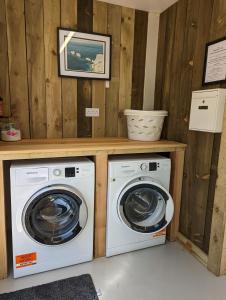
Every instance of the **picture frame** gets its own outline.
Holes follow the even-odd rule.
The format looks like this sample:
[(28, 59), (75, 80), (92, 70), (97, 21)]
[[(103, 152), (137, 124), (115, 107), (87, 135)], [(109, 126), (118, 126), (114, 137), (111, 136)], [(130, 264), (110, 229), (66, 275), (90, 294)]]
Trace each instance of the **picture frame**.
[(226, 81), (226, 37), (225, 37), (218, 39), (208, 43), (207, 42), (205, 51), (204, 68), (202, 85), (210, 85), (214, 84), (225, 83)]
[(111, 78), (111, 42), (112, 38), (111, 35), (107, 35), (103, 34), (82, 32), (67, 28), (57, 27), (58, 47), (58, 75), (62, 77), (69, 77), (89, 79), (110, 80)]

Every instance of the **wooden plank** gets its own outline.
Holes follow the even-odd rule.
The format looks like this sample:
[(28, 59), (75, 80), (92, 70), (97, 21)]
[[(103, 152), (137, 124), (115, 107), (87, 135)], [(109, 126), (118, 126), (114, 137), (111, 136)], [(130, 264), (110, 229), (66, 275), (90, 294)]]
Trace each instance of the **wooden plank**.
[[(164, 68), (163, 83), (162, 81), (163, 87), (162, 96), (164, 100), (162, 103), (162, 108), (160, 108), (168, 111), (169, 110), (170, 100), (171, 78), (171, 72), (173, 57), (175, 54), (173, 51), (174, 42), (175, 30), (176, 19), (177, 7), (177, 3), (169, 8), (168, 13), (166, 32), (166, 40), (167, 50), (165, 56)], [(165, 138), (167, 135), (167, 130), (168, 126), (169, 118), (166, 118), (163, 129), (162, 136)]]
[(45, 85), (45, 68), (44, 45), (44, 38), (43, 15), (43, 0), (26, 0), (25, 3), (26, 32), (27, 54), (28, 80), (29, 95), (30, 111), (30, 129), (32, 138), (45, 138), (47, 133), (46, 122), (46, 108)]
[(26, 46), (25, 35), (24, 0), (12, 1), (14, 0), (6, 0), (6, 9), (7, 29), (8, 45), (9, 67), (10, 84), (11, 104), (11, 112), (13, 117), (18, 123), (22, 132), (23, 138), (30, 138), (29, 121), (29, 112), (28, 93), (27, 70)]
[(225, 172), (226, 166), (226, 112), (225, 110), (224, 117), (223, 130), (221, 138), (221, 143), (220, 147), (218, 168), (217, 172), (218, 176), (217, 177), (215, 194), (214, 201), (212, 220), (212, 225), (211, 230), (209, 251), (208, 260), (208, 269), (216, 275), (221, 275), (226, 274), (226, 221), (226, 213), (225, 198), (226, 190), (225, 191), (226, 174)]
[[(180, 98), (181, 71), (183, 53), (184, 47), (184, 43), (186, 24), (187, 9), (188, 1), (186, 0), (180, 0), (177, 4), (177, 9), (175, 25), (175, 32), (173, 48), (172, 52), (177, 54), (172, 56), (172, 61), (170, 71), (171, 83), (169, 99), (170, 99), (169, 104), (169, 113), (170, 117), (168, 118), (167, 137), (169, 139), (178, 139), (178, 118), (180, 115), (180, 111), (182, 103), (178, 103)], [(162, 51), (165, 52), (164, 47)]]
[[(92, 136), (95, 137), (101, 137), (105, 136), (105, 85), (105, 81), (99, 80), (93, 80), (92, 83), (92, 107), (97, 108), (99, 108), (99, 113), (100, 113), (99, 117), (95, 118), (92, 119)], [(94, 32), (106, 34), (107, 32), (107, 4), (103, 2), (100, 2), (96, 0), (94, 0), (93, 5), (93, 30)]]
[(167, 229), (167, 236), (170, 241), (175, 241), (178, 233), (179, 227), (180, 208), (181, 206), (181, 196), (182, 186), (183, 174), (184, 158), (185, 152), (183, 151), (176, 151), (178, 152), (173, 152), (170, 154), (171, 162), (171, 175), (170, 192), (174, 201), (174, 216), (170, 224)]
[(184, 248), (190, 252), (197, 260), (205, 266), (207, 266), (207, 262), (208, 258), (206, 254), (198, 247), (183, 235), (180, 233), (178, 233), (177, 237), (178, 241), (182, 244)]
[(214, 0), (212, 15), (211, 29), (210, 32), (210, 40), (213, 40), (224, 37), (226, 34), (226, 2), (223, 0)]
[(123, 115), (123, 110), (131, 108), (132, 79), (133, 50), (134, 38), (134, 31), (135, 11), (134, 9), (122, 7), (121, 30), (121, 39), (120, 62), (120, 78), (119, 101), (119, 113), (120, 115), (118, 127), (118, 136), (126, 136), (127, 134), (126, 123), (126, 119)]
[(103, 138), (95, 138), (89, 139), (68, 139), (32, 140), (25, 140), (23, 141), (10, 143), (6, 142), (0, 142), (0, 159), (6, 160), (25, 159), (33, 158), (54, 157), (84, 156), (93, 155), (103, 151), (109, 154), (139, 153), (169, 152), (180, 151), (186, 147), (186, 145), (180, 143), (168, 141), (148, 142), (131, 141), (127, 139)]
[(120, 74), (120, 54), (121, 32), (121, 26), (118, 25), (121, 24), (121, 6), (109, 4), (108, 5), (107, 11), (108, 15), (107, 17), (108, 21), (108, 34), (112, 35), (112, 47), (111, 68), (112, 78), (110, 82), (110, 88), (107, 89), (106, 94), (106, 101), (105, 105), (106, 111), (106, 118), (107, 122), (105, 124), (105, 136), (118, 136), (118, 116), (119, 96)]
[(158, 49), (156, 75), (155, 95), (155, 99), (154, 108), (157, 110), (162, 109), (163, 101), (162, 94), (163, 96), (163, 88), (162, 90), (163, 84), (164, 72), (165, 60), (165, 56), (166, 52), (165, 48), (166, 44), (166, 33), (168, 14), (168, 10), (165, 10), (160, 16), (159, 32), (158, 43)]
[(57, 53), (57, 32), (56, 28), (60, 26), (60, 0), (43, 0), (44, 8), (44, 28), (45, 32), (44, 36), (45, 52), (45, 67), (46, 89), (46, 99), (47, 121), (47, 138), (62, 137), (62, 116), (61, 85), (61, 80), (58, 76)]
[(134, 39), (133, 60), (132, 83), (132, 89), (131, 104), (131, 108), (134, 109), (142, 110), (143, 108), (144, 87), (145, 75), (146, 50), (147, 46), (147, 41), (148, 19), (148, 12), (137, 10), (135, 12), (135, 18)]
[(178, 131), (177, 136), (179, 141), (189, 141), (187, 150), (186, 151), (182, 195), (180, 226), (180, 230), (186, 237), (191, 238), (192, 211), (196, 202), (193, 200), (194, 194), (194, 189), (193, 191), (195, 176), (195, 166), (196, 162), (193, 155), (193, 149), (196, 149), (196, 141), (191, 139), (193, 132), (188, 131), (190, 109), (192, 86), (193, 67), (192, 60), (194, 55), (197, 36), (197, 23), (199, 16), (199, 9), (200, 1), (190, 0), (188, 2), (187, 10), (186, 27), (184, 41), (184, 45), (181, 68), (181, 78), (180, 91), (178, 99), (178, 110), (180, 113), (177, 120), (177, 124), (180, 124), (177, 129)]
[(3, 110), (4, 116), (10, 116), (10, 99), (9, 80), (9, 69), (8, 52), (7, 33), (6, 14), (6, 10), (5, 1), (3, 0), (1, 1), (0, 2), (0, 52), (0, 95), (3, 99)]
[[(77, 137), (77, 82), (76, 78), (62, 78), (62, 111), (63, 133), (63, 137)], [(77, 28), (77, 0), (61, 0), (61, 27), (75, 29)]]
[[(78, 137), (92, 137), (92, 119), (85, 116), (85, 108), (92, 107), (92, 80), (78, 79), (77, 85), (78, 89), (78, 93), (77, 116), (77, 123)], [(93, 28), (93, 0), (77, 0), (77, 4), (78, 10), (77, 14), (78, 22), (77, 26), (79, 31), (92, 32)]]
[[(214, 135), (210, 133), (198, 132), (190, 132), (188, 142), (192, 144), (191, 153), (194, 164), (194, 172), (193, 193), (191, 201), (193, 200), (193, 206), (191, 212), (191, 240), (203, 250), (203, 240), (205, 228), (207, 202), (210, 176), (211, 160), (212, 156)], [(197, 26), (197, 37), (194, 50), (193, 61), (193, 65), (192, 84), (191, 86), (192, 90), (202, 89), (202, 77), (204, 65), (205, 49), (206, 41), (208, 40), (211, 20), (212, 12), (213, 0), (208, 0), (206, 1), (200, 1), (199, 11), (200, 11), (196, 26)]]
[(108, 157), (106, 153), (95, 156), (96, 178), (95, 201), (95, 223), (94, 246), (94, 258), (105, 256), (106, 244), (106, 224), (107, 202), (107, 188), (108, 166)]
[(2, 159), (0, 162), (0, 187), (1, 185), (0, 194), (0, 209), (1, 213), (0, 224), (0, 241), (1, 239), (0, 248), (0, 279), (2, 279), (6, 278), (8, 274), (6, 273), (8, 272), (7, 267), (7, 248), (6, 229), (6, 224), (5, 205), (4, 185), (4, 167)]
[(211, 230), (212, 220), (213, 208), (215, 191), (217, 178), (217, 170), (219, 159), (219, 155), (221, 139), (221, 134), (219, 133), (214, 135), (213, 147), (211, 163), (210, 174), (209, 186), (208, 193), (207, 203), (205, 221), (205, 225), (203, 241), (203, 247), (202, 247), (204, 252), (207, 253), (209, 252), (210, 234)]

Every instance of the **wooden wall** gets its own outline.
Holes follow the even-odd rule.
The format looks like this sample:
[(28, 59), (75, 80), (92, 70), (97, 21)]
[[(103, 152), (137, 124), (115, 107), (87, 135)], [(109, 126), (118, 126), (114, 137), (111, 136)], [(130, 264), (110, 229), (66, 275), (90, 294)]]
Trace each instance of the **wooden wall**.
[[(0, 95), (4, 100), (4, 110), (6, 116), (11, 116), (19, 122), (24, 138), (84, 137), (115, 136), (125, 136), (125, 122), (120, 113), (124, 108), (142, 108), (144, 83), (148, 13), (132, 9), (104, 3), (94, 0), (0, 0)], [(105, 33), (112, 35), (112, 79), (110, 83), (110, 88), (106, 89), (104, 81), (61, 78), (57, 76), (57, 30), (58, 26), (76, 29), (83, 31)], [(100, 117), (91, 119), (85, 117), (85, 107), (100, 107)]]
[[(191, 99), (191, 94), (193, 90), (203, 89), (202, 85), (202, 81), (205, 47), (206, 43), (215, 39), (226, 36), (226, 1), (216, 0), (179, 0), (177, 3), (161, 14), (160, 21), (160, 29), (158, 51), (156, 83), (155, 104), (155, 109), (165, 109), (169, 111), (169, 117), (165, 125), (164, 132), (164, 136), (168, 138), (183, 142), (189, 144), (186, 153), (183, 183), (181, 215), (180, 218), (180, 231), (188, 238), (207, 253), (209, 246), (210, 232), (214, 194), (217, 174), (216, 174), (219, 152), (220, 134), (214, 134), (190, 131), (188, 130)], [(208, 87), (210, 88), (219, 87), (219, 85)]]

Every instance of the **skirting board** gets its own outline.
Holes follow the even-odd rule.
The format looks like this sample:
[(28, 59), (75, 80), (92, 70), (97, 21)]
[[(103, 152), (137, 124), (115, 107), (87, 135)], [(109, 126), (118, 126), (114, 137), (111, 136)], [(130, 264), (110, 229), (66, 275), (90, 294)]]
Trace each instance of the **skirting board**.
[(206, 267), (207, 267), (208, 256), (198, 247), (194, 244), (182, 234), (179, 231), (177, 235), (177, 240), (182, 244), (184, 248), (190, 252), (196, 259)]

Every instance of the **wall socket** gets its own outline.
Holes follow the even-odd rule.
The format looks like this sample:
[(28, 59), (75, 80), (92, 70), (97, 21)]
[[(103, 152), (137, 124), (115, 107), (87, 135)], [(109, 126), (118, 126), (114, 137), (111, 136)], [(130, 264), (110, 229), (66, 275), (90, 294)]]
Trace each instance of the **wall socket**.
[(86, 108), (85, 111), (85, 116), (88, 117), (99, 117), (99, 108)]

